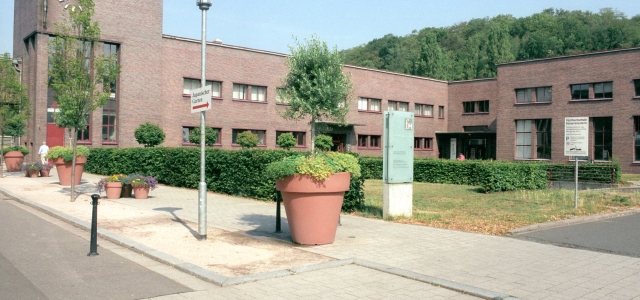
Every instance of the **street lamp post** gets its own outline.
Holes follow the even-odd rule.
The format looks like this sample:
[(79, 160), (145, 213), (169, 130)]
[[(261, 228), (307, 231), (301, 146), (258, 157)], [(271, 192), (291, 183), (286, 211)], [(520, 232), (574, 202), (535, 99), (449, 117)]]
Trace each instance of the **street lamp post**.
[[(198, 191), (198, 224), (199, 222), (198, 231), (200, 240), (207, 240), (207, 186), (205, 180), (205, 134), (206, 112), (201, 110), (200, 135), (200, 147), (201, 151), (200, 164), (200, 179)], [(208, 10), (212, 4), (207, 0), (202, 0), (196, 3), (202, 12), (202, 23), (201, 68), (201, 87), (205, 87), (206, 83), (206, 15)]]

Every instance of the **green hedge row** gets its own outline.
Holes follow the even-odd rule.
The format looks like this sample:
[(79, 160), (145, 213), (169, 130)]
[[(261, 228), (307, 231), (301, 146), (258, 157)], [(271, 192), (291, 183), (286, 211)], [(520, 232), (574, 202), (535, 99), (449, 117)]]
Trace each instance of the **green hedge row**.
[[(543, 189), (548, 187), (548, 169), (559, 172), (568, 170), (572, 171), (572, 165), (568, 164), (561, 165), (542, 162), (520, 162), (468, 160), (463, 161), (436, 159), (414, 159), (414, 182), (420, 182), (458, 184), (479, 186), (486, 192), (504, 191), (526, 189)], [(592, 182), (599, 180), (606, 182), (607, 178), (611, 178), (611, 167), (615, 167), (617, 180), (621, 177), (619, 164), (614, 162), (598, 164), (581, 164), (579, 174), (584, 173), (581, 178), (589, 177)], [(381, 157), (361, 157), (362, 174), (365, 179), (382, 179), (382, 169), (383, 162)]]
[[(200, 179), (200, 148), (182, 148), (154, 147), (152, 148), (92, 148), (85, 167), (85, 171), (92, 173), (104, 175), (137, 173), (156, 177), (160, 183), (173, 186), (197, 189)], [(206, 161), (206, 181), (208, 190), (224, 194), (266, 200), (275, 200), (275, 181), (268, 177), (265, 171), (267, 164), (294, 155), (299, 155), (300, 152), (281, 150), (232, 150), (206, 149), (205, 153)], [(346, 192), (343, 207), (343, 211), (352, 211), (364, 204), (364, 194), (362, 188), (364, 183), (364, 179), (351, 180), (351, 189)]]

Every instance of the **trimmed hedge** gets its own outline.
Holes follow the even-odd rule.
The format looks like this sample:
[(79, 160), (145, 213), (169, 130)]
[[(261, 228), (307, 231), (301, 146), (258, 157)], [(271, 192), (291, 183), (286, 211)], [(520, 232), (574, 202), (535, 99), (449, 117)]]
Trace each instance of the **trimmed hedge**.
[[(178, 187), (197, 188), (200, 180), (200, 148), (179, 148), (155, 147), (153, 148), (92, 148), (84, 170), (88, 172), (105, 175), (138, 173), (156, 177), (160, 183)], [(206, 181), (208, 190), (224, 194), (266, 200), (275, 200), (275, 181), (267, 176), (265, 170), (267, 165), (271, 162), (279, 160), (292, 155), (301, 155), (298, 151), (275, 150), (232, 150), (206, 149), (205, 153), (206, 161)], [(343, 207), (343, 211), (352, 211), (364, 204), (364, 194), (362, 190), (364, 178), (351, 180), (351, 189), (346, 192)]]

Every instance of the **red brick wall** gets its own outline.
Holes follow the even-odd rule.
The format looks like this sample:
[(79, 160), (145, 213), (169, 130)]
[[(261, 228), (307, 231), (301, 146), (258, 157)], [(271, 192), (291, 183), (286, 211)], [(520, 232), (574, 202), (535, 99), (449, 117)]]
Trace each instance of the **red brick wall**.
[[(497, 91), (497, 80), (493, 78), (476, 80), (451, 82), (449, 84), (449, 114), (448, 127), (447, 131), (454, 132), (464, 132), (464, 126), (488, 126), (491, 131), (496, 131), (496, 118), (498, 114)], [(483, 100), (489, 100), (489, 113), (464, 114), (463, 102), (472, 101), (481, 101)]]

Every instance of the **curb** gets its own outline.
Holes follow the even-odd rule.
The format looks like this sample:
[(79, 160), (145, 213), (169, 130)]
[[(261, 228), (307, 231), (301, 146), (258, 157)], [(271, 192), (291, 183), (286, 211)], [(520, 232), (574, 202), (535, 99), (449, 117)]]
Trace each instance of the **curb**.
[[(306, 265), (268, 272), (236, 277), (228, 277), (208, 270), (190, 263), (183, 261), (172, 256), (139, 243), (104, 229), (98, 228), (97, 232), (99, 237), (130, 250), (177, 269), (188, 274), (221, 287), (230, 286), (267, 279), (294, 275), (301, 273), (338, 267), (353, 264), (386, 273), (425, 283), (485, 299), (497, 300), (504, 299), (515, 300), (519, 299), (508, 295), (426, 275), (388, 266), (365, 260), (351, 258), (337, 260), (310, 265)], [(16, 195), (0, 186), (0, 191), (11, 197), (21, 204), (28, 206), (83, 230), (90, 231), (91, 224), (64, 213)]]
[(540, 230), (542, 230), (560, 227), (585, 223), (597, 221), (607, 219), (614, 218), (631, 215), (635, 214), (640, 213), (640, 208), (630, 210), (594, 215), (570, 219), (544, 223), (535, 224), (522, 227), (508, 231), (509, 234), (514, 235)]

